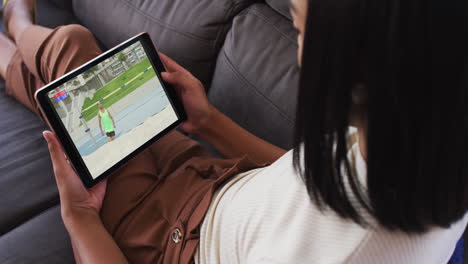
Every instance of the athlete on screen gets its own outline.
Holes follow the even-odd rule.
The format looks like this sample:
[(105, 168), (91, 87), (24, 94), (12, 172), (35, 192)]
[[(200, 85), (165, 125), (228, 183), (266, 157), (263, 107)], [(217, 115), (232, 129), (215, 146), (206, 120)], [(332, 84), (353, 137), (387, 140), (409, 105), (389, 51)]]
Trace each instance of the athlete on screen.
[(97, 105), (99, 109), (98, 115), (100, 131), (101, 131), (101, 134), (103, 137), (105, 132), (106, 134), (108, 143), (114, 140), (115, 138), (115, 129), (116, 127), (115, 122), (112, 116), (108, 110), (104, 108), (101, 102), (98, 102)]

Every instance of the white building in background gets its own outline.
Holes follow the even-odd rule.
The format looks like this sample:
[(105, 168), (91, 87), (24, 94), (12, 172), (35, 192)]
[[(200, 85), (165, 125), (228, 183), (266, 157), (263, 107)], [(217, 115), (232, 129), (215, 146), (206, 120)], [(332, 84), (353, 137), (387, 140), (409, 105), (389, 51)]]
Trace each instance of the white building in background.
[(142, 46), (140, 45), (139, 45), (134, 48), (131, 49), (126, 52), (127, 60), (127, 62), (131, 65), (133, 65), (137, 63), (146, 57), (146, 55)]
[[(106, 60), (102, 63), (103, 71), (110, 75), (112, 79), (116, 77), (126, 70), (139, 62), (146, 57), (146, 55), (142, 46), (138, 44), (139, 45), (134, 45), (124, 50), (120, 53), (113, 57)], [(121, 53), (127, 58), (123, 61), (118, 60)]]

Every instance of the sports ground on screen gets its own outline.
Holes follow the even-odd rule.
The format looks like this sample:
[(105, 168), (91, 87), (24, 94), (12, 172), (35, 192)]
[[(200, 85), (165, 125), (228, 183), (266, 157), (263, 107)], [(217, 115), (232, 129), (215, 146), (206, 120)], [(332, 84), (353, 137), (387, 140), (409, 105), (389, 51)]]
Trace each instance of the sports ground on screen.
[(135, 65), (126, 72), (109, 83), (95, 93), (93, 98), (85, 100), (82, 110), (83, 117), (88, 121), (97, 116), (98, 111), (97, 107), (92, 107), (99, 101), (101, 101), (104, 107), (108, 108), (145, 83), (156, 76), (156, 74), (148, 58), (142, 59), (142, 61)]

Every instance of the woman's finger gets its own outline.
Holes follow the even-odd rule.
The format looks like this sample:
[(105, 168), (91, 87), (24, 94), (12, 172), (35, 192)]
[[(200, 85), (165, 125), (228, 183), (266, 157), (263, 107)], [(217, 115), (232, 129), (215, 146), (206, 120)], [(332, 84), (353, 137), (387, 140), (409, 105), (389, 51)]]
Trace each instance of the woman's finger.
[(170, 84), (174, 86), (174, 87), (180, 95), (183, 88), (191, 86), (190, 85), (190, 81), (186, 76), (186, 75), (181, 72), (174, 72), (170, 73), (166, 72), (163, 72), (162, 75), (163, 80)]
[(165, 67), (168, 72), (182, 72), (186, 73), (187, 71), (186, 69), (181, 66), (176, 62), (172, 59), (170, 58), (166, 55), (160, 52), (158, 53)]
[(55, 134), (49, 131), (45, 131), (44, 130), (43, 135), (47, 142), (51, 158), (54, 168), (58, 168), (59, 170), (64, 164), (68, 164), (65, 156), (60, 145), (59, 144)]
[(65, 174), (64, 172), (68, 170), (70, 165), (69, 165), (65, 155), (55, 134), (49, 131), (44, 131), (43, 135), (47, 142), (53, 166), (54, 172), (58, 185), (61, 186), (63, 182), (63, 177)]
[(48, 143), (49, 150), (51, 158), (53, 165), (54, 173), (57, 184), (61, 198), (64, 201), (68, 199), (70, 195), (74, 197), (74, 199), (81, 198), (87, 192), (81, 181), (69, 163), (55, 134), (46, 130), (43, 134), (44, 137)]

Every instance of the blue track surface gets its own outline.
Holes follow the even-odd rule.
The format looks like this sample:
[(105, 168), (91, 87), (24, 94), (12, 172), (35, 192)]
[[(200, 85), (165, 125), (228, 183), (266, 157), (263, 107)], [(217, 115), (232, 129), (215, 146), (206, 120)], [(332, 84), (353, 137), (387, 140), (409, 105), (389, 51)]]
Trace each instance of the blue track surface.
[[(116, 138), (126, 133), (132, 129), (144, 123), (149, 118), (165, 109), (169, 102), (164, 91), (161, 87), (146, 95), (141, 99), (116, 115), (114, 119), (116, 123)], [(82, 139), (75, 143), (81, 155), (86, 156), (92, 153), (102, 146), (107, 143), (107, 136), (101, 136), (99, 128), (97, 128), (91, 131), (91, 132), (97, 142), (97, 149), (94, 145), (90, 137), (88, 136), (83, 137)]]

